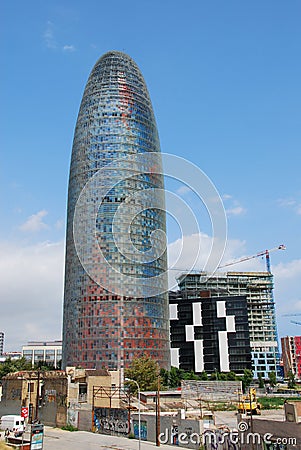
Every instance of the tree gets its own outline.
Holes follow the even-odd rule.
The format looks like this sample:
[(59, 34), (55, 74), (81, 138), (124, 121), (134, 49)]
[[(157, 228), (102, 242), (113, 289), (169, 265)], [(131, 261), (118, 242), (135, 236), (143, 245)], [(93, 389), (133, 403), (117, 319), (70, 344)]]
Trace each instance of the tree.
[(253, 371), (245, 368), (243, 376), (238, 378), (239, 379), (242, 381), (242, 387), (244, 392), (246, 392), (248, 388), (253, 380)]
[(26, 360), (25, 356), (15, 360), (10, 359), (12, 358), (8, 358), (1, 364), (0, 365), (0, 379), (1, 379), (5, 376), (10, 373), (26, 370), (32, 370), (32, 368), (31, 361)]
[(270, 371), (272, 372), (269, 372), (268, 376), (270, 385), (272, 387), (276, 386), (277, 382), (276, 373), (274, 371)]
[(208, 374), (204, 371), (200, 373), (199, 379), (202, 381), (206, 381), (210, 378), (208, 378)]
[(195, 374), (195, 372), (191, 370), (192, 371), (183, 371), (181, 375), (182, 375), (182, 379), (187, 380), (199, 380), (199, 376)]
[(288, 376), (288, 383), (287, 385), (289, 389), (294, 389), (296, 385), (295, 381), (295, 377), (294, 373), (290, 370)]
[(181, 386), (181, 380), (183, 379), (185, 372), (181, 369), (172, 366), (170, 370), (170, 371), (163, 369), (161, 369), (160, 373), (162, 384), (167, 387), (172, 388), (176, 388)]
[(219, 380), (219, 374), (216, 370), (214, 373), (213, 371), (210, 375), (210, 379), (212, 382), (212, 380), (216, 381), (214, 380)]
[(161, 383), (163, 386), (168, 387), (169, 385), (169, 371), (163, 368), (161, 370), (160, 368), (160, 373)]
[(227, 378), (226, 376), (227, 381), (236, 381), (237, 379), (237, 375), (232, 371), (231, 371), (226, 374)]
[(181, 382), (183, 378), (183, 375), (184, 371), (178, 368), (172, 366), (169, 372), (169, 381), (168, 386), (171, 388), (176, 388), (181, 386)]
[[(130, 368), (125, 369), (125, 377), (136, 381), (139, 385), (141, 391), (153, 390), (157, 390), (158, 386), (158, 379), (160, 375), (159, 366), (154, 360), (147, 356), (143, 356), (145, 357), (134, 359), (129, 367)], [(132, 392), (137, 392), (137, 386), (132, 382), (131, 388)]]
[(265, 386), (265, 384), (261, 374), (259, 374), (258, 378), (259, 388), (263, 389)]

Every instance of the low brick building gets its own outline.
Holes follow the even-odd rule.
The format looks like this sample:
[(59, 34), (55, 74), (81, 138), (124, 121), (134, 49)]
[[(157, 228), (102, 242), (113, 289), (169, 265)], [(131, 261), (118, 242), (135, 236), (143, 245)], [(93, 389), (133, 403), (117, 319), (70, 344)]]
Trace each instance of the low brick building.
[(31, 412), (31, 419), (40, 421), (48, 425), (57, 426), (62, 426), (66, 424), (67, 414), (67, 391), (68, 379), (65, 371), (22, 371), (9, 374), (2, 379), (3, 394), (0, 404), (0, 415), (9, 414), (20, 414), (21, 407), (25, 406), (29, 408)]
[(39, 420), (46, 425), (61, 427), (69, 423), (82, 430), (92, 430), (92, 408), (111, 407), (119, 408), (120, 397), (118, 376), (118, 372), (109, 372), (104, 369), (99, 370), (77, 369), (73, 367), (67, 368), (67, 372), (58, 370), (54, 371), (22, 371), (9, 374), (2, 379), (3, 394), (0, 403), (0, 416), (7, 414), (20, 414), (22, 407), (27, 406), (31, 412), (31, 421)]

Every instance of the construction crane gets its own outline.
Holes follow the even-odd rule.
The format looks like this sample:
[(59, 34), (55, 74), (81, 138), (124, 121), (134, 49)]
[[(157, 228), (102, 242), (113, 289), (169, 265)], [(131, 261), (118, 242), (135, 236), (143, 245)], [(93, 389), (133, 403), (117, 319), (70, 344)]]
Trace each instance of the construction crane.
[(286, 248), (287, 247), (283, 244), (278, 245), (280, 246), (271, 249), (262, 251), (254, 255), (238, 259), (223, 265), (221, 265), (217, 268), (223, 268), (229, 266), (246, 261), (265, 255), (266, 259), (266, 266), (267, 272), (271, 273), (270, 257), (270, 253), (277, 250), (285, 250)]
[[(244, 257), (225, 264), (218, 266), (218, 269), (226, 267), (240, 263), (246, 261), (265, 255), (266, 259), (266, 264), (267, 272), (271, 273), (270, 257), (270, 253), (277, 250), (285, 250), (286, 248), (285, 244), (280, 244), (280, 245), (274, 248), (267, 250), (262, 251), (254, 255)], [(185, 272), (188, 271), (197, 273), (201, 271), (202, 270), (194, 269), (184, 269), (178, 268), (174, 267), (176, 268), (170, 268), (167, 270), (173, 270)]]
[(296, 316), (300, 316), (301, 315), (301, 311), (300, 313), (295, 313), (283, 314), (282, 317), (287, 317)]
[[(270, 253), (275, 251), (276, 250), (286, 250), (286, 246), (283, 244), (281, 244), (277, 246), (279, 247), (275, 247), (268, 250), (264, 250), (261, 252), (255, 254), (257, 255), (245, 256), (244, 258), (240, 258), (226, 264), (224, 264), (220, 266), (218, 266), (218, 269), (221, 269), (225, 267), (232, 266), (235, 264), (242, 263), (240, 262), (248, 261), (251, 259), (257, 258), (260, 256), (264, 256), (265, 254), (267, 272), (271, 273), (271, 266)], [(203, 270), (193, 269), (181, 269), (176, 267), (172, 267), (167, 270), (176, 270), (180, 272), (187, 272), (188, 270), (191, 272), (195, 272), (197, 273), (202, 271)]]
[[(301, 316), (301, 313), (290, 313), (286, 314), (282, 314), (282, 317), (290, 317)], [(290, 323), (298, 325), (301, 325), (301, 322), (294, 320), (290, 320)]]

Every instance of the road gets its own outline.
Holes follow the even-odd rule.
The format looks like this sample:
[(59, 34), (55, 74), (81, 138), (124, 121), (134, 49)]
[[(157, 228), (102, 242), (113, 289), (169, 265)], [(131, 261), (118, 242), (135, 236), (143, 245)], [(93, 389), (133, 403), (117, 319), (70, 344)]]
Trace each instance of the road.
[[(110, 436), (81, 431), (71, 432), (51, 427), (45, 426), (45, 433), (43, 450), (128, 450), (139, 450), (139, 444), (137, 440), (124, 437)], [(227, 425), (231, 428), (237, 428), (237, 418), (234, 411), (224, 412), (216, 412), (216, 425)], [(258, 416), (258, 418), (267, 418), (284, 421), (283, 410), (273, 410), (269, 411), (263, 411), (262, 416)], [(153, 443), (145, 441), (141, 441), (141, 450), (154, 450), (158, 447)], [(175, 450), (175, 448), (182, 448), (169, 445), (165, 445), (161, 444), (160, 448), (163, 450)], [(28, 438), (27, 432), (25, 438)], [(2, 432), (2, 436), (0, 439), (4, 437)]]
[[(51, 427), (45, 426), (44, 431), (44, 437), (43, 450), (124, 450), (139, 450), (139, 444), (138, 440), (125, 437), (110, 436), (81, 431), (71, 432)], [(154, 450), (157, 448), (155, 443), (141, 441), (141, 450)], [(166, 450), (175, 450), (175, 446), (165, 445), (161, 445), (160, 448)], [(1, 432), (0, 441), (4, 440), (3, 432)], [(28, 433), (25, 433), (24, 439), (29, 439)]]
[[(73, 432), (65, 431), (57, 428), (45, 427), (45, 434), (43, 450), (113, 450), (138, 450), (139, 446), (139, 442), (134, 439), (129, 439), (125, 437), (110, 436), (81, 431)], [(154, 450), (158, 448), (154, 443), (143, 441), (141, 441), (141, 450)], [(161, 445), (162, 450), (175, 450), (175, 446), (165, 445)]]

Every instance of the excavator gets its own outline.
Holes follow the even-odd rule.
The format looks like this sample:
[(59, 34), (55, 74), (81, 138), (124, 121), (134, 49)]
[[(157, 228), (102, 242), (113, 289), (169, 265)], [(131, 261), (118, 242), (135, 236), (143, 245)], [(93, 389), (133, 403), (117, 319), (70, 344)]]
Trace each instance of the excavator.
[(256, 389), (254, 388), (250, 388), (248, 394), (244, 395), (241, 396), (238, 403), (238, 411), (239, 413), (243, 413), (251, 415), (260, 415), (261, 413), (261, 407), (259, 403), (257, 402), (256, 393)]

